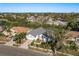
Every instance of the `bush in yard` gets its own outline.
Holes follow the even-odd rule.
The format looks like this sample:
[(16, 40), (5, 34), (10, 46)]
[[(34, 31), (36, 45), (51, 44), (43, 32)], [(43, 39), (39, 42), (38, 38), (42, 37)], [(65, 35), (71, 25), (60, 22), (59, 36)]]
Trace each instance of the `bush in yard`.
[(70, 42), (70, 47), (69, 48), (73, 50), (77, 50), (78, 48), (75, 43), (76, 42)]
[(31, 44), (33, 47), (34, 43), (34, 39)]
[(27, 33), (21, 33), (17, 35), (16, 35), (14, 39), (15, 42), (16, 40), (16, 43), (20, 43), (21, 44), (23, 39), (25, 38), (26, 34)]

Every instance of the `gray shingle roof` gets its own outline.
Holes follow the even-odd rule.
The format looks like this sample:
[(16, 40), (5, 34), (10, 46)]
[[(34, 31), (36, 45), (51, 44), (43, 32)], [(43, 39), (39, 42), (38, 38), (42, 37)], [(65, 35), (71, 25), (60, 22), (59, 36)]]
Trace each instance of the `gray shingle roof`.
[(38, 28), (34, 30), (33, 30), (27, 34), (30, 34), (34, 36), (46, 33), (46, 30), (42, 28)]

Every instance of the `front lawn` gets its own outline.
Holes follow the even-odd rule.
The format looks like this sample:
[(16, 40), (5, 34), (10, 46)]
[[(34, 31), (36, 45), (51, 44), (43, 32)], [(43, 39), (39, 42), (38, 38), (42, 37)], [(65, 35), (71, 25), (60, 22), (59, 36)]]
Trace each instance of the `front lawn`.
[(46, 49), (50, 49), (51, 48), (49, 44), (45, 42), (43, 42), (39, 40), (35, 41), (34, 40), (31, 44), (31, 46), (33, 46)]
[(61, 49), (59, 50), (58, 51), (69, 54), (76, 56), (79, 56), (78, 48), (76, 51), (76, 49), (72, 49), (72, 47), (68, 47), (63, 45)]
[(3, 36), (0, 36), (0, 41), (7, 41), (7, 37)]
[(0, 44), (5, 44), (9, 39), (5, 36), (0, 36)]

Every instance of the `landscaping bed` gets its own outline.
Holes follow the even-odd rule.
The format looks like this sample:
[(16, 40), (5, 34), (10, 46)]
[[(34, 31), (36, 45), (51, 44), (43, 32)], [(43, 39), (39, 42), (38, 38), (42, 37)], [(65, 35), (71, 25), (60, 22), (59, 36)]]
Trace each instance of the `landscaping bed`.
[(39, 43), (36, 41), (34, 41), (29, 45), (34, 46), (39, 48), (50, 49), (51, 49), (50, 45), (44, 42)]
[(37, 41), (33, 41), (29, 46), (30, 49), (38, 50), (39, 51), (47, 52), (50, 51), (48, 52), (52, 51), (50, 45), (44, 42), (40, 42), (38, 39)]
[(0, 44), (4, 44), (9, 41), (6, 36), (0, 36)]
[(70, 54), (75, 56), (79, 56), (79, 54), (78, 50), (72, 49), (66, 46), (65, 46), (58, 51), (60, 52)]
[(21, 43), (17, 43), (15, 40), (15, 43), (12, 45), (18, 47), (19, 46), (24, 43), (25, 43), (26, 40), (22, 40)]

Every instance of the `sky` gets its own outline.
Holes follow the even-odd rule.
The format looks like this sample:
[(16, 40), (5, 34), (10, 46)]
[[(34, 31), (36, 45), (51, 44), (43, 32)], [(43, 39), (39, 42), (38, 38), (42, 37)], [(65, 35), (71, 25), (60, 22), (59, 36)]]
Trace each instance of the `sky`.
[(52, 12), (61, 13), (65, 13), (74, 12), (79, 13), (79, 3), (0, 3), (0, 12), (14, 12), (18, 13), (27, 12), (39, 12), (43, 13), (44, 12)]

